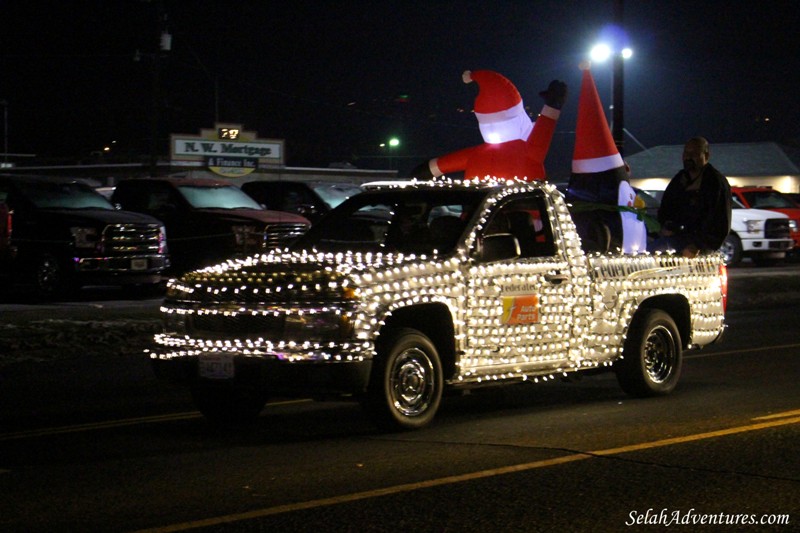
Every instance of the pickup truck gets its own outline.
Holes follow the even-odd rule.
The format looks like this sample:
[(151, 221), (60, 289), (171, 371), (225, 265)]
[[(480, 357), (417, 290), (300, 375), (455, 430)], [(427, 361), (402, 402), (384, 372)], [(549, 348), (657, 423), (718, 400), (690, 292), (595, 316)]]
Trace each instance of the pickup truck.
[(744, 257), (749, 257), (758, 266), (771, 266), (784, 260), (786, 256), (794, 247), (791, 230), (792, 222), (787, 214), (779, 212), (760, 209), (747, 208), (734, 196), (732, 200), (732, 212), (731, 229), (721, 248), (726, 265), (732, 267), (739, 265)]
[(722, 337), (727, 293), (726, 268), (719, 253), (689, 259), (670, 254), (585, 253), (563, 195), (548, 183), (461, 184), (447, 181), (365, 192), (349, 198), (289, 248), (190, 273), (169, 282), (162, 308), (164, 327), (148, 350), (157, 376), (188, 385), (197, 408), (211, 421), (225, 423), (250, 421), (259, 414), (269, 396), (320, 398), (332, 394), (358, 399), (376, 425), (390, 431), (420, 428), (433, 421), (445, 390), (549, 380), (579, 372), (614, 371), (623, 390), (636, 397), (670, 394), (681, 375), (683, 350), (706, 346)]
[(111, 202), (125, 209), (150, 215), (164, 222), (172, 261), (170, 273), (174, 275), (215, 264), (229, 258), (242, 257), (287, 244), (305, 232), (311, 223), (305, 218), (295, 214), (265, 209), (237, 187), (226, 181), (204, 178), (164, 177), (124, 179), (117, 184), (111, 196)]
[(86, 183), (68, 178), (28, 176), (0, 176), (0, 277), (6, 284), (31, 288), (37, 297), (44, 299), (59, 298), (85, 285), (114, 285), (124, 287), (157, 287), (161, 285), (162, 274), (169, 265), (169, 259), (164, 225), (156, 219), (146, 215), (118, 210)]

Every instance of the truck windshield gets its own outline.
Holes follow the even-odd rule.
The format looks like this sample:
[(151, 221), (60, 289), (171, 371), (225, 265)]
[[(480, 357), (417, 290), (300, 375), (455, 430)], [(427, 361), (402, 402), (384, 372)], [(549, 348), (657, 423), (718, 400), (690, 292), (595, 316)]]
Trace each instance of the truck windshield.
[(104, 197), (85, 184), (73, 182), (35, 182), (31, 181), (19, 185), (21, 193), (38, 208), (45, 209), (97, 209), (114, 210), (113, 205)]
[(752, 192), (744, 192), (743, 194), (750, 204), (752, 208), (764, 209), (787, 208), (797, 208), (797, 205), (777, 191), (756, 191)]
[(179, 191), (194, 208), (201, 209), (248, 209), (263, 210), (263, 208), (253, 199), (238, 188), (234, 186), (208, 187), (203, 187), (185, 185), (177, 187)]
[(327, 252), (332, 251), (391, 252), (444, 255), (453, 252), (470, 219), (487, 194), (485, 190), (398, 189), (364, 193), (351, 197), (332, 211), (299, 240), (292, 248)]
[(364, 191), (358, 185), (334, 184), (316, 184), (311, 187), (330, 208), (334, 208), (343, 202), (348, 198)]

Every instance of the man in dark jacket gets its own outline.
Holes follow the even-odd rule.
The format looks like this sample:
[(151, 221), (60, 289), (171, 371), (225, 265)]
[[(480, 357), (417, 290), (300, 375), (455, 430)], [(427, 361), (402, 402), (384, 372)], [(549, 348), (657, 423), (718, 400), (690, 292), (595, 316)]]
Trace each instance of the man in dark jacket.
[(702, 252), (718, 251), (731, 228), (731, 191), (727, 179), (709, 163), (709, 144), (705, 138), (695, 137), (686, 142), (683, 153), (683, 170), (677, 173), (666, 188), (658, 213), (658, 219), (661, 225), (661, 237), (656, 241), (655, 250), (673, 249), (685, 257), (693, 257)]

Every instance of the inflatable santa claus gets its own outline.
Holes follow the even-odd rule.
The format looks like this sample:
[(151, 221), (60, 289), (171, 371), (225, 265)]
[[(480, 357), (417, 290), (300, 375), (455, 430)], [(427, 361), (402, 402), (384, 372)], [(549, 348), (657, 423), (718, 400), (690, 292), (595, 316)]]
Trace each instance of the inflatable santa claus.
[(536, 121), (532, 121), (526, 112), (519, 92), (509, 80), (497, 72), (486, 70), (464, 71), (462, 78), (465, 83), (476, 82), (480, 88), (473, 107), (484, 143), (435, 158), (417, 167), (411, 175), (418, 179), (428, 179), (450, 173), (464, 172), (465, 180), (482, 179), (518, 179), (527, 181), (542, 180), (546, 178), (544, 163), (567, 91), (566, 84), (557, 80), (552, 81), (547, 90), (540, 93), (546, 102)]

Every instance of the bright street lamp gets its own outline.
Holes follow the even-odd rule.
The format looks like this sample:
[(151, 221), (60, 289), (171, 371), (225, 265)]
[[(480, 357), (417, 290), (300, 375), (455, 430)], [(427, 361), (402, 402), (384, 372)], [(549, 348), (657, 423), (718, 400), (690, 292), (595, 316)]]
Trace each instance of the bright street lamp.
[(597, 62), (601, 63), (607, 61), (611, 55), (612, 51), (609, 45), (601, 43), (596, 45), (591, 49), (590, 53), (590, 57), (593, 62)]

